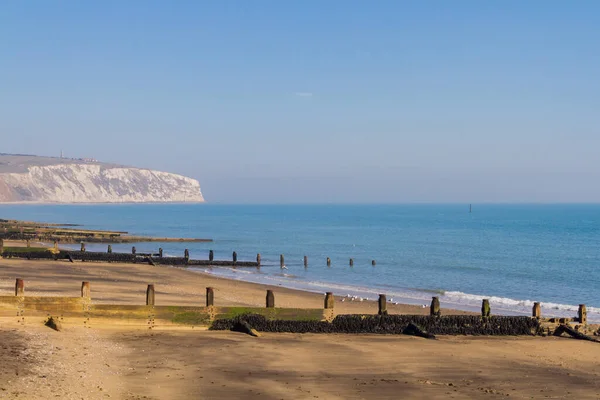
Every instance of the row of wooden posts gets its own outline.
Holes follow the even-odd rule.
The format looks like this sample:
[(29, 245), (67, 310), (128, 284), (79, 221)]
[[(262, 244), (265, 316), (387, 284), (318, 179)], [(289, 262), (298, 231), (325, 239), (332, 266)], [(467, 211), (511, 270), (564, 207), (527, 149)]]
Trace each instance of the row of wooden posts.
[[(237, 263), (238, 259), (236, 250), (232, 252), (232, 260), (233, 264)], [(285, 258), (282, 253), (280, 256), (280, 267), (285, 267)], [(214, 251), (209, 249), (209, 261), (214, 261)], [(256, 261), (259, 266), (261, 265), (262, 258), (259, 252), (256, 257)], [(184, 258), (189, 260), (189, 250), (185, 248), (184, 253)], [(80, 251), (82, 252), (86, 252), (86, 245), (82, 241)], [(304, 266), (307, 267), (308, 265), (308, 256), (304, 256), (303, 259)], [(163, 249), (159, 248), (158, 254), (161, 259), (163, 256)], [(354, 259), (350, 257), (349, 262), (349, 266), (354, 266)], [(328, 256), (326, 259), (327, 266), (331, 266), (331, 260)], [(132, 248), (132, 255), (137, 253), (136, 247), (134, 245)], [(112, 246), (108, 245), (107, 253), (112, 253)], [(375, 266), (376, 265), (376, 261), (372, 260), (370, 265)], [(56, 241), (55, 243), (55, 249), (57, 246)]]
[[(151, 306), (155, 306), (155, 288), (154, 284), (148, 284), (146, 292), (146, 305)], [(387, 315), (387, 298), (385, 294), (380, 294), (378, 301), (378, 315)], [(438, 297), (433, 297), (430, 308), (430, 316), (441, 316), (441, 311), (440, 302)], [(578, 323), (587, 324), (587, 312), (585, 304), (580, 304), (578, 311)], [(275, 296), (273, 290), (267, 290), (266, 295), (266, 308), (275, 308)], [(332, 292), (325, 293), (324, 306), (325, 309), (334, 309), (334, 296)], [(206, 307), (214, 306), (214, 289), (211, 287), (206, 287)], [(482, 317), (491, 317), (491, 309), (488, 299), (483, 299), (481, 313)], [(16, 279), (15, 290), (15, 296), (24, 296), (24, 279)], [(90, 282), (84, 281), (81, 286), (81, 296), (85, 298), (91, 298)], [(532, 317), (541, 318), (541, 304), (535, 301), (532, 311)]]

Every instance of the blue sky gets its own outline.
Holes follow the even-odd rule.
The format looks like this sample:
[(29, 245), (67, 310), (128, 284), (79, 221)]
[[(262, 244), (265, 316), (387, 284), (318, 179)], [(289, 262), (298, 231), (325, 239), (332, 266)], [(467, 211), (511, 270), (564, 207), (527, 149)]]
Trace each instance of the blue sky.
[(528, 1), (256, 1), (101, 1), (17, 1), (0, 3), (0, 151), (57, 156), (62, 148), (67, 155), (177, 172), (199, 179), (209, 202), (600, 202), (600, 17), (600, 2)]

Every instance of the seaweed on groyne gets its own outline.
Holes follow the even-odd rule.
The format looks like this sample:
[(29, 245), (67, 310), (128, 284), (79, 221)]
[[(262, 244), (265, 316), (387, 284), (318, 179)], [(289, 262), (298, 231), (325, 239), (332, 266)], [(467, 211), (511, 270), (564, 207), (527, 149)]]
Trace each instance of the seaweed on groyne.
[(261, 332), (316, 333), (386, 334), (402, 334), (411, 322), (423, 330), (434, 335), (509, 336), (536, 335), (540, 329), (540, 323), (536, 318), (517, 316), (493, 316), (484, 318), (480, 316), (460, 315), (454, 315), (435, 317), (419, 315), (338, 315), (331, 322), (323, 321), (307, 321), (271, 320), (257, 314), (248, 314), (229, 319), (215, 320), (209, 329), (216, 330), (230, 330), (240, 321), (246, 321), (255, 329)]

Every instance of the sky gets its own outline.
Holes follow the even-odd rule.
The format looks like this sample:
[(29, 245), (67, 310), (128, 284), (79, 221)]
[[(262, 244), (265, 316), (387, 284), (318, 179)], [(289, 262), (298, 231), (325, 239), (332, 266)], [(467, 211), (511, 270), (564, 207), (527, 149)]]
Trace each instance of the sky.
[(281, 0), (231, 1), (107, 1), (8, 1), (0, 3), (0, 152), (56, 156), (91, 157), (103, 161), (181, 173), (199, 180), (206, 200), (215, 203), (600, 202), (600, 1), (347, 1)]

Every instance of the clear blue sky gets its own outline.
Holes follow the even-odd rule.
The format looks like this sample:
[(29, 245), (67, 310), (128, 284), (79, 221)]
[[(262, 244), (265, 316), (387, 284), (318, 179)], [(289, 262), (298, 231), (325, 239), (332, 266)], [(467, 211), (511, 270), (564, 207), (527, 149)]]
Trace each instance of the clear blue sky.
[(106, 161), (172, 171), (199, 179), (208, 202), (522, 202), (600, 202), (600, 1), (563, 1), (214, 1), (5, 1), (0, 4), (0, 151), (49, 155), (87, 156)]

